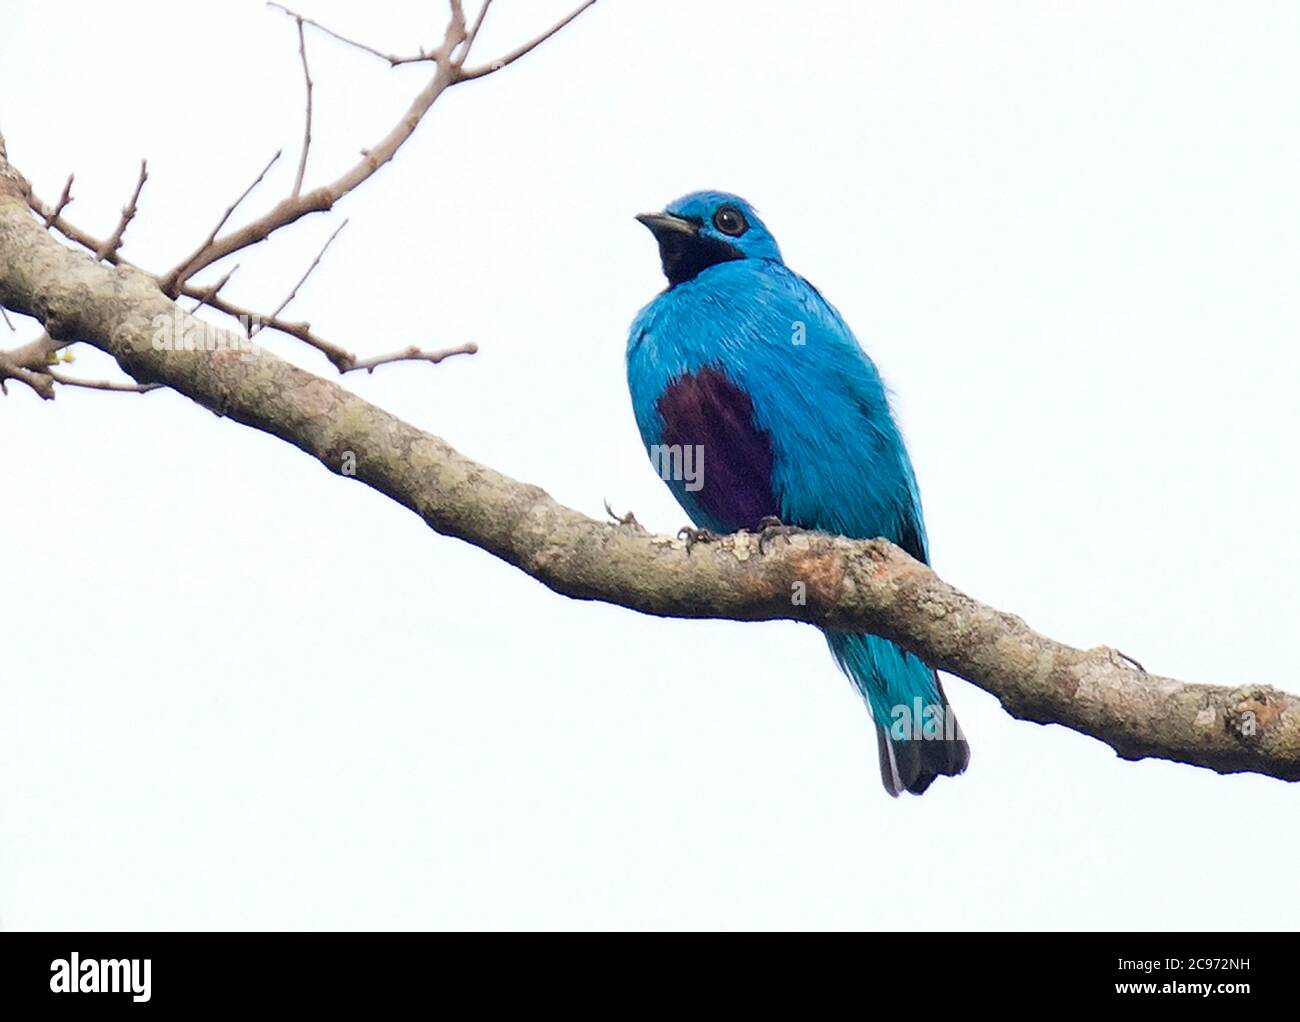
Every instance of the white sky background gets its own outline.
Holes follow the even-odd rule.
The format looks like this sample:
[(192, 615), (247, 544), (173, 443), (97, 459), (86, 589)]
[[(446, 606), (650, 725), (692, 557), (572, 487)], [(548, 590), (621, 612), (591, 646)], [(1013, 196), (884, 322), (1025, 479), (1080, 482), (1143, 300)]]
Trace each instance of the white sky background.
[[(891, 384), (922, 487), (935, 562), (943, 577), (1065, 642), (1120, 647), (1160, 674), (1219, 683), (1264, 681), (1295, 690), (1300, 334), (1300, 8), (1286, 3), (830, 3), (606, 2), (521, 63), (446, 94), (396, 161), (329, 216), (308, 219), (241, 261), (229, 297), (274, 308), (342, 216), (352, 220), (291, 309), (325, 336), (363, 353), (476, 340), (482, 353), (440, 365), (392, 366), (345, 382), (372, 401), (593, 516), (606, 498), (661, 532), (686, 522), (640, 449), (622, 370), (627, 325), (662, 285), (653, 239), (631, 216), (699, 187), (735, 190), (758, 205), (788, 259), (842, 310)], [(7, 928), (780, 927), (1278, 928), (1296, 923), (1300, 787), (1159, 762), (1125, 763), (1094, 739), (1014, 720), (967, 682), (947, 684), (974, 751), (968, 775), (896, 802), (881, 791), (869, 715), (813, 630), (799, 625), (666, 621), (565, 599), (273, 439), (212, 415), (182, 398), (65, 391), (48, 404), (13, 383), (1, 405), (0, 924)], [(262, 210), (291, 185), (302, 124), (302, 84), (292, 21), (260, 4), (7, 2), (0, 23), (0, 124), (13, 160), (51, 201), (75, 169), (74, 223), (107, 234), (146, 156), (151, 174), (125, 253), (159, 271), (193, 248), (277, 147), (286, 154), (247, 212)], [(329, 179), (390, 128), (427, 70), (397, 69), (311, 34), (317, 117), (308, 184)], [(302, 0), (303, 12), (387, 51), (436, 43), (445, 24), (442, 4)], [(569, 4), (498, 1), (475, 49), (481, 59), (507, 50), (556, 18)], [(296, 342), (262, 334), (275, 351), (323, 374), (332, 367)], [(73, 371), (110, 375), (110, 361), (79, 346)]]

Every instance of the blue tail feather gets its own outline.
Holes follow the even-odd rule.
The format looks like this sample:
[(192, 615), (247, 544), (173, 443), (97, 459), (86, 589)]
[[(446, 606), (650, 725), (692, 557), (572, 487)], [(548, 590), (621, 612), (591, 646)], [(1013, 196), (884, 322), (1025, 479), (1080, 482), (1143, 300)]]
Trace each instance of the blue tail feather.
[(826, 633), (827, 641), (836, 659), (867, 702), (876, 725), (883, 785), (894, 797), (905, 791), (920, 795), (938, 775), (954, 776), (964, 771), (969, 761), (969, 748), (935, 671), (890, 641), (865, 633)]

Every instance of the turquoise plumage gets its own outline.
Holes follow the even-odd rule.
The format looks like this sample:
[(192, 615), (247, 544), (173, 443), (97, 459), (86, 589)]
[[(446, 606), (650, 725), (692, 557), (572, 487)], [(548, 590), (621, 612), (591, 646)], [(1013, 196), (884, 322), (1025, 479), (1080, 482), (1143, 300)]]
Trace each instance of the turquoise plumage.
[[(695, 524), (716, 533), (760, 529), (767, 520), (859, 538), (885, 537), (927, 562), (928, 549), (916, 479), (878, 372), (840, 315), (811, 284), (785, 266), (776, 242), (748, 203), (724, 192), (698, 192), (672, 203), (665, 213), (640, 217), (656, 236), (669, 286), (639, 313), (632, 327), (627, 348), (628, 379), (636, 421), (653, 463)], [(961, 773), (969, 753), (935, 672), (887, 640), (865, 634), (828, 633), (832, 653), (868, 702), (879, 734), (882, 779), (889, 793), (923, 792), (936, 776)]]

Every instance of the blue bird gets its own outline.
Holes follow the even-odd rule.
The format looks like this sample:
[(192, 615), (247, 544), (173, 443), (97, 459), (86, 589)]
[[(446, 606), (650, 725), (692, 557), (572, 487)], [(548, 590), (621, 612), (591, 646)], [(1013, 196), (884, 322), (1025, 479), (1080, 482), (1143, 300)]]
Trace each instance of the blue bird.
[[(914, 473), (879, 374), (838, 312), (811, 284), (785, 266), (776, 241), (748, 203), (735, 195), (705, 190), (685, 196), (660, 212), (637, 217), (656, 238), (668, 287), (638, 313), (630, 331), (626, 368), (635, 418), (652, 463), (695, 524), (707, 532), (762, 531), (776, 523), (859, 538), (885, 537), (928, 564), (927, 542)], [(970, 754), (935, 671), (897, 645), (867, 633), (826, 633), (834, 657), (865, 698), (877, 728), (882, 781), (889, 794), (923, 793), (937, 776), (955, 776), (966, 768)]]

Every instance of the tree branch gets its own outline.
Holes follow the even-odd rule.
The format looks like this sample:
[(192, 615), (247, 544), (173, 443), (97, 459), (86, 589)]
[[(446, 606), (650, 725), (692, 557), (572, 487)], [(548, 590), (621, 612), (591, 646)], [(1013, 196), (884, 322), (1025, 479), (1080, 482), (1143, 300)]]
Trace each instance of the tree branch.
[[(329, 236), (300, 278), (294, 285), (288, 294), (267, 318), (271, 320), (277, 320), (280, 315), (294, 299), (321, 261), (331, 245), (348, 223), (345, 218)], [(255, 336), (263, 328), (263, 322), (260, 320), (251, 326), (249, 333), (250, 337)]]
[[(500, 70), (524, 56), (559, 32), (590, 7), (595, 4), (596, 0), (585, 0), (582, 4), (542, 33), (505, 55), (479, 67), (468, 69), (461, 68), (457, 75), (457, 81), (467, 81), (476, 79)], [(486, 2), (481, 15), (486, 13)], [(476, 24), (473, 35), (477, 33), (478, 25)]]
[(95, 251), (96, 258), (103, 260), (116, 255), (122, 243), (126, 229), (137, 213), (139, 197), (148, 178), (146, 161), (141, 159), (140, 172), (132, 196), (122, 211), (117, 225), (113, 232)]
[(455, 355), (478, 353), (478, 346), (470, 342), (441, 350), (426, 351), (415, 346), (411, 346), (389, 354), (362, 359), (355, 359), (346, 371), (363, 370), (372, 374), (374, 369), (382, 365), (412, 361), (425, 361), (435, 364)]
[(230, 204), (209, 234), (193, 253), (160, 280), (160, 286), (165, 293), (171, 294), (175, 293), (178, 285), (182, 285), (203, 266), (197, 265), (204, 255), (214, 244), (219, 233), (236, 210), (261, 183), (282, 154), (282, 150), (277, 150), (255, 178), (235, 200)]
[[(324, 212), (371, 177), (399, 151), (446, 87), (502, 68), (546, 41), (595, 2), (588, 0), (554, 26), (490, 66), (466, 73), (462, 67), (486, 16), (492, 0), (483, 0), (472, 26), (467, 31), (463, 0), (449, 0), (450, 15), (441, 45), (427, 53), (422, 47), (417, 58), (401, 58), (383, 53), (340, 34), (275, 2), (269, 4), (295, 20), (305, 87), (305, 124), (299, 161), (291, 191), (265, 214), (225, 234), (221, 233), (237, 209), (266, 176), (281, 154), (277, 152), (252, 182), (228, 208), (202, 243), (168, 272), (156, 278), (162, 291), (172, 299), (183, 295), (196, 299), (194, 311), (206, 305), (239, 319), (250, 339), (265, 326), (296, 338), (322, 352), (341, 373), (402, 361), (425, 361), (435, 364), (453, 355), (475, 353), (477, 345), (469, 343), (433, 352), (412, 346), (393, 353), (360, 360), (350, 352), (315, 335), (307, 322), (288, 322), (279, 317), (324, 254), (319, 255), (281, 305), (268, 316), (242, 308), (218, 296), (233, 270), (209, 287), (197, 287), (189, 282), (200, 271), (236, 252), (261, 243), (277, 231), (314, 212)], [(419, 60), (435, 63), (437, 72), (410, 104), (406, 113), (376, 146), (362, 151), (362, 159), (332, 183), (301, 193), (312, 139), (313, 109), (313, 84), (306, 52), (305, 25), (310, 25), (343, 42), (397, 64)], [(115, 266), (138, 269), (118, 254), (124, 231), (136, 212), (137, 202), (147, 176), (143, 162), (139, 181), (115, 231), (106, 239), (98, 239), (65, 220), (61, 214), (71, 200), (71, 175), (57, 203), (43, 203), (23, 180), (23, 200), (41, 217), (45, 225)], [(17, 369), (35, 369), (11, 357), (7, 362)]]
[(54, 398), (53, 380), (45, 373), (31, 370), (17, 363), (5, 353), (0, 353), (0, 394), (8, 394), (6, 381), (10, 379), (17, 380), (30, 388), (44, 400), (50, 400)]
[[(459, 68), (453, 65), (449, 54), (467, 38), (460, 0), (451, 0), (452, 14), (442, 44), (430, 57), (437, 65), (436, 73), (412, 101), (403, 117), (374, 147), (362, 151), (361, 159), (334, 181), (304, 193), (294, 191), (261, 216), (221, 236), (217, 236), (226, 218), (196, 251), (162, 278), (161, 287), (166, 294), (175, 294), (195, 273), (235, 252), (259, 243), (276, 231), (312, 213), (325, 212), (371, 177), (378, 169), (391, 160), (414, 132), (425, 115), (445, 89), (455, 82)], [(286, 8), (279, 8), (295, 19), (314, 24)], [(358, 45), (339, 36), (335, 36), (343, 41)]]
[(303, 19), (299, 17), (295, 20), (299, 42), (299, 52), (305, 83), (305, 122), (304, 135), (299, 162), (291, 195), (296, 196), (300, 194), (305, 174), (309, 151), (312, 139), (313, 85), (307, 58)]
[(386, 53), (337, 32), (319, 22), (301, 15), (295, 11), (277, 2), (268, 2), (268, 6), (279, 10), (296, 21), (300, 25), (309, 25), (339, 42), (386, 61), (392, 67), (410, 63), (430, 61), (436, 58), (421, 47), (417, 54), (409, 56), (399, 56), (395, 54)]
[(94, 390), (128, 393), (148, 393), (161, 388), (164, 384), (158, 383), (126, 383), (114, 381), (85, 380), (77, 378), (68, 377), (52, 369), (46, 369), (43, 373), (56, 383), (61, 385)]
[(62, 191), (60, 197), (44, 216), (45, 226), (48, 230), (60, 216), (72, 200), (71, 190), (74, 180), (74, 174), (69, 174)]
[(55, 360), (51, 357), (57, 352), (68, 345), (68, 341), (56, 341), (44, 332), (39, 338), (2, 354), (14, 365), (39, 371)]
[(935, 667), (959, 675), (996, 695), (1011, 714), (1025, 720), (1061, 724), (1104, 741), (1125, 758), (1157, 757), (1228, 772), (1249, 771), (1287, 780), (1300, 780), (1300, 698), (1264, 685), (1221, 686), (1192, 684), (1137, 672), (1111, 649), (1080, 650), (1045, 638), (1018, 618), (981, 605), (884, 540), (858, 541), (816, 533), (801, 533), (760, 553), (757, 537), (742, 534), (688, 550), (680, 540), (647, 534), (629, 525), (596, 521), (557, 503), (539, 488), (508, 478), (334, 384), (260, 349), (249, 359), (246, 341), (231, 336), (229, 346), (214, 351), (158, 350), (153, 343), (154, 321), (182, 314), (151, 277), (129, 266), (107, 267), (53, 239), (25, 205), (25, 181), (8, 165), (0, 139), (0, 303), (42, 321), (51, 337), (81, 339), (111, 354), (125, 371), (141, 383), (162, 382), (209, 409), (293, 444), (337, 474), (350, 475), (421, 516), (432, 529), (473, 544), (526, 572), (563, 596), (618, 604), (644, 613), (673, 617), (803, 621), (832, 629), (866, 630), (896, 641)]

